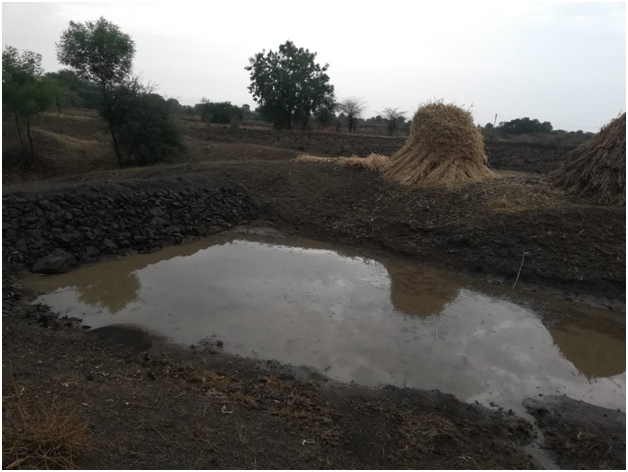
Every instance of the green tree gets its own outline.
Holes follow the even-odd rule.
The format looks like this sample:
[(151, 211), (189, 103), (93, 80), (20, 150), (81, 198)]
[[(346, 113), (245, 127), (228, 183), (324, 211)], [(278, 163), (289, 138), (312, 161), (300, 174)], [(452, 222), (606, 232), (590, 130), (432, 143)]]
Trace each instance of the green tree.
[(31, 132), (31, 123), (36, 116), (52, 107), (54, 102), (54, 84), (49, 80), (43, 77), (43, 70), (41, 65), (42, 55), (29, 51), (24, 51), (20, 53), (15, 47), (7, 46), (2, 55), (2, 74), (3, 116), (10, 116), (14, 120), (19, 137), (22, 153), (26, 152), (25, 146), (22, 134), (22, 124), (25, 124), (30, 150), (30, 164), (34, 163), (35, 153), (33, 138)]
[(203, 120), (210, 123), (227, 124), (236, 121), (241, 121), (244, 117), (244, 109), (235, 105), (228, 101), (224, 102), (212, 102), (204, 97), (198, 107)]
[(91, 109), (99, 109), (102, 101), (100, 91), (96, 85), (86, 80), (80, 79), (76, 73), (70, 69), (62, 69), (58, 71), (46, 73), (45, 76), (55, 81), (58, 87), (56, 100), (59, 107), (81, 107)]
[[(79, 78), (94, 83), (99, 89), (102, 96), (102, 114), (104, 118), (116, 116), (114, 94), (119, 92), (118, 88), (130, 78), (135, 50), (135, 44), (129, 35), (122, 32), (118, 26), (101, 17), (95, 22), (78, 23), (71, 21), (68, 29), (63, 32), (60, 41), (57, 45), (57, 57), (60, 63), (69, 66), (75, 70)], [(111, 122), (107, 121), (119, 165), (123, 165), (123, 158), (120, 151), (116, 133), (116, 128)]]
[(335, 115), (335, 111), (337, 107), (337, 103), (333, 100), (328, 100), (327, 102), (318, 107), (315, 114), (316, 118), (320, 124), (322, 129), (324, 129), (333, 122), (336, 117)]
[(262, 51), (249, 59), (249, 65), (245, 69), (250, 72), (251, 83), (249, 89), (254, 99), (259, 105), (259, 110), (263, 117), (273, 122), (274, 129), (291, 129), (295, 115), (300, 118), (301, 123), (305, 128), (312, 112), (328, 101), (333, 100), (334, 88), (327, 73), (328, 63), (322, 66), (315, 62), (317, 53), (301, 48), (297, 48), (291, 40), (279, 46), (279, 51)]
[(118, 138), (120, 151), (123, 158), (122, 165), (137, 165), (142, 166), (174, 161), (183, 157), (186, 153), (182, 132), (172, 113), (172, 104), (156, 93), (153, 86), (142, 84), (139, 78), (133, 77), (116, 86), (112, 91), (111, 97), (115, 107), (105, 108), (103, 112), (104, 117), (115, 131)]

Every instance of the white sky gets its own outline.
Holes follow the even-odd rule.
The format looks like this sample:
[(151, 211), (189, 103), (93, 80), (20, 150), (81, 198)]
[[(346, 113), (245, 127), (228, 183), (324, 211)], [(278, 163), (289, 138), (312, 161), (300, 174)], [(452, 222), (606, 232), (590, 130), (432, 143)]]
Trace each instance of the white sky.
[(228, 1), (196, 3), (2, 3), (2, 44), (41, 53), (46, 71), (58, 70), (54, 45), (70, 21), (96, 20), (101, 14), (118, 25), (136, 41), (135, 72), (159, 85), (159, 92), (191, 105), (203, 98), (256, 106), (248, 92), (248, 58), (263, 49), (272, 49), (289, 39), (318, 53), (318, 62), (330, 64), (329, 74), (338, 98), (358, 96), (368, 104), (367, 117), (388, 106), (412, 111), (421, 102), (434, 97), (468, 106), (472, 104), (477, 123), (492, 122), (496, 112), (500, 121), (526, 116), (552, 122), (555, 128), (594, 131), (626, 109), (626, 4), (524, 4), (505, 2), (486, 6), (470, 1), (463, 3), (376, 2), (372, 4), (341, 1), (275, 2), (267, 0), (258, 2)]

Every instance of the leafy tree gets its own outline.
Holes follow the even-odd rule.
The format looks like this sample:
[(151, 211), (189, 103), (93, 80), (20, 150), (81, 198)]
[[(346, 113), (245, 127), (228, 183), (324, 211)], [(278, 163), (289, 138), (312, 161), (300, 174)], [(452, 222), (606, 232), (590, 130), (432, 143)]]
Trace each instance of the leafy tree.
[(22, 133), (22, 124), (25, 124), (30, 147), (30, 162), (33, 163), (35, 159), (35, 154), (33, 138), (31, 132), (31, 122), (38, 114), (51, 108), (54, 102), (54, 84), (49, 80), (43, 77), (43, 70), (41, 66), (42, 55), (29, 51), (24, 51), (20, 53), (15, 47), (7, 46), (2, 55), (2, 75), (3, 115), (13, 117), (19, 137), (22, 152), (26, 151)]
[(102, 101), (100, 97), (100, 91), (96, 85), (88, 81), (80, 79), (76, 73), (70, 69), (62, 69), (58, 71), (46, 73), (45, 76), (55, 81), (58, 87), (56, 100), (61, 107), (81, 107), (91, 109), (96, 109), (100, 107)]
[(319, 107), (316, 112), (316, 118), (319, 122), (323, 130), (335, 119), (335, 111), (338, 105), (334, 100), (329, 100), (320, 106)]
[(279, 46), (278, 52), (270, 50), (267, 54), (265, 50), (249, 59), (249, 65), (245, 69), (250, 72), (251, 83), (249, 89), (259, 106), (258, 110), (264, 118), (273, 122), (274, 129), (291, 129), (293, 120), (296, 115), (305, 128), (312, 112), (325, 103), (333, 100), (334, 88), (327, 73), (328, 63), (323, 66), (315, 62), (317, 53), (301, 48), (297, 48), (291, 40)]
[(118, 136), (119, 147), (122, 159), (121, 165), (137, 165), (141, 166), (176, 160), (184, 156), (186, 151), (181, 130), (173, 116), (171, 103), (155, 92), (154, 87), (150, 85), (143, 85), (137, 77), (133, 77), (118, 85), (113, 89), (111, 97), (116, 106), (103, 109), (104, 117)]
[[(118, 26), (108, 21), (104, 17), (100, 17), (96, 22), (89, 21), (84, 23), (78, 23), (71, 21), (68, 29), (63, 32), (60, 41), (57, 45), (57, 57), (60, 63), (69, 66), (75, 70), (79, 78), (94, 83), (99, 89), (103, 99), (102, 110), (103, 117), (114, 116), (117, 105), (114, 100), (114, 94), (119, 93), (119, 89), (129, 78), (135, 53), (135, 44), (129, 35), (122, 32)], [(107, 122), (118, 161), (122, 165), (123, 161), (116, 134), (116, 128), (108, 120)]]
[(169, 98), (165, 100), (171, 112), (176, 114), (177, 113), (181, 113), (183, 109), (182, 105), (180, 103), (177, 99), (173, 98)]
[(354, 132), (356, 129), (357, 123), (366, 106), (362, 100), (358, 98), (352, 97), (344, 100), (338, 104), (338, 109), (346, 115), (348, 128), (349, 132)]
[(398, 128), (405, 120), (404, 114), (407, 112), (401, 111), (397, 108), (385, 108), (383, 111), (383, 121), (385, 122), (388, 133), (392, 137)]
[(244, 116), (244, 110), (228, 101), (224, 102), (212, 102), (205, 98), (204, 97), (199, 105), (200, 115), (204, 121), (212, 123), (227, 124), (233, 121), (241, 121)]

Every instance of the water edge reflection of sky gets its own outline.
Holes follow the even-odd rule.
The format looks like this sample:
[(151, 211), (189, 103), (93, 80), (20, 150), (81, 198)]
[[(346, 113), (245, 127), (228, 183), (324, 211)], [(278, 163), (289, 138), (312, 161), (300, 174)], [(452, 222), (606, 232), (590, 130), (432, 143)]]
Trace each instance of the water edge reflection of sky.
[(625, 410), (625, 315), (556, 300), (553, 307), (565, 321), (546, 326), (540, 313), (507, 292), (495, 295), (479, 290), (472, 281), (443, 272), (425, 269), (397, 260), (364, 258), (355, 252), (311, 241), (239, 235), (222, 235), (211, 240), (170, 247), (156, 253), (132, 256), (79, 269), (67, 274), (26, 279), (25, 284), (44, 294), (37, 299), (63, 314), (82, 318), (85, 324), (95, 328), (116, 323), (137, 324), (167, 336), (177, 343), (197, 343), (204, 339), (222, 340), (228, 353), (315, 367), (336, 379), (370, 385), (390, 384), (441, 390), (468, 401), (490, 402), (522, 412), (522, 398), (544, 394), (563, 394), (595, 404)]

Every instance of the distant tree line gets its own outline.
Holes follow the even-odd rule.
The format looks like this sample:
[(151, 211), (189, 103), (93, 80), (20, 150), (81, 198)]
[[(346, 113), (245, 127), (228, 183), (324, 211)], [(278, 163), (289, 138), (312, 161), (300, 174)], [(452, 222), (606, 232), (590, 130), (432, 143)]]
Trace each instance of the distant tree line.
[(554, 129), (553, 125), (548, 121), (541, 122), (539, 119), (532, 119), (528, 117), (524, 117), (506, 121), (499, 122), (496, 126), (490, 122), (483, 126), (477, 126), (487, 140), (505, 140), (534, 143), (561, 145), (578, 145), (585, 141), (595, 134), (593, 133), (580, 130), (571, 132), (559, 129)]

